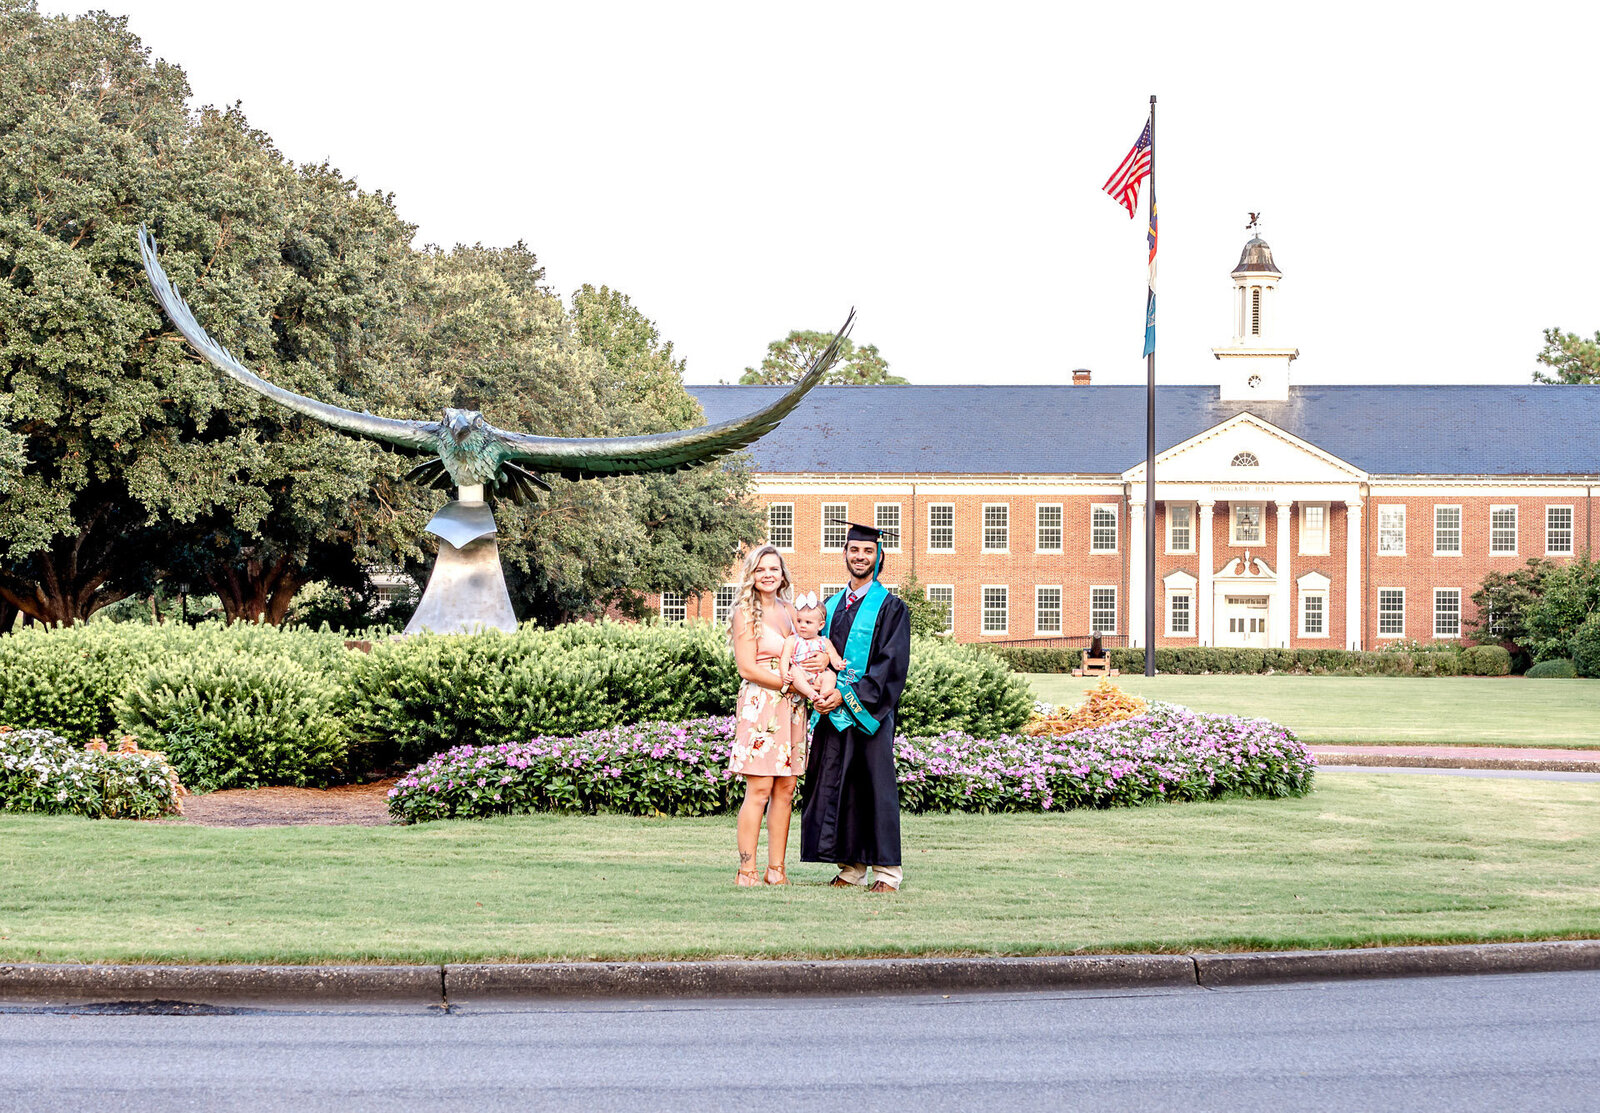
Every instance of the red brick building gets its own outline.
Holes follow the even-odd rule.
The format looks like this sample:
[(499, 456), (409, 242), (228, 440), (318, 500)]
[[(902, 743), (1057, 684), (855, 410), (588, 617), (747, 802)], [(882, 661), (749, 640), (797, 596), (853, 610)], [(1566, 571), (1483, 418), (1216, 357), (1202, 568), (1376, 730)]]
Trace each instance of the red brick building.
[[(1296, 350), (1273, 340), (1271, 310), (1279, 274), (1266, 243), (1253, 238), (1235, 269), (1234, 337), (1216, 350), (1219, 385), (1158, 387), (1155, 506), (1144, 502), (1144, 387), (1096, 386), (1080, 371), (1071, 386), (820, 387), (773, 433), (752, 447), (769, 530), (800, 588), (832, 590), (843, 583), (843, 529), (825, 525), (834, 517), (898, 527), (902, 541), (888, 549), (883, 581), (892, 586), (913, 570), (927, 592), (951, 603), (957, 639), (1032, 644), (1083, 642), (1094, 632), (1141, 645), (1144, 626), (1144, 529), (1156, 528), (1156, 644), (1368, 648), (1389, 641), (1458, 638), (1474, 612), (1469, 598), (1488, 571), (1512, 571), (1532, 556), (1562, 558), (1592, 549), (1600, 473), (1600, 390), (1567, 386), (1295, 386), (1289, 381)], [(767, 403), (779, 387), (694, 387), (710, 422), (738, 416)], [(667, 617), (722, 618), (733, 594), (727, 587), (710, 598), (660, 600)]]

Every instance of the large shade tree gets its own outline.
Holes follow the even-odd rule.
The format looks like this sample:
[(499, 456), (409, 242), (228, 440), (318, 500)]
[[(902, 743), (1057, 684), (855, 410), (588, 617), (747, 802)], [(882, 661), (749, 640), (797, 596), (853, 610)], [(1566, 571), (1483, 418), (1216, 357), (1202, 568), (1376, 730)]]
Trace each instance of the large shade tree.
[[(787, 385), (799, 380), (810, 365), (833, 339), (833, 333), (797, 330), (769, 344), (767, 353), (759, 367), (746, 369), (739, 382), (748, 385)], [(825, 385), (908, 385), (908, 380), (889, 373), (888, 364), (875, 345), (857, 345), (847, 337), (842, 344), (839, 359), (823, 380)]]
[[(435, 543), (421, 528), (446, 495), (401, 481), (413, 460), (326, 430), (227, 380), (187, 349), (147, 292), (134, 235), (142, 222), (156, 234), (164, 264), (209, 332), (268, 380), (332, 403), (399, 416), (420, 416), (450, 405), (479, 409), (503, 427), (562, 436), (633, 434), (694, 425), (703, 418), (681, 383), (682, 363), (623, 295), (584, 288), (567, 311), (526, 246), (416, 251), (388, 196), (363, 190), (330, 166), (294, 166), (235, 109), (187, 111), (183, 72), (152, 57), (121, 19), (98, 13), (79, 18), (41, 16), (32, 2), (0, 0), (0, 465), (0, 631), (21, 611), (43, 622), (70, 624), (163, 579), (209, 587), (232, 619), (282, 621), (297, 590), (312, 579), (355, 585), (372, 565), (404, 562), (420, 576)], [(509, 579), (521, 614), (549, 622), (614, 606), (637, 612), (644, 592), (701, 590), (719, 581), (735, 544), (754, 538), (760, 524), (746, 503), (748, 467), (738, 460), (677, 475), (563, 482), (531, 507), (497, 507)]]
[[(635, 576), (604, 599), (627, 615), (643, 616), (646, 594), (667, 590), (693, 596), (720, 585), (737, 550), (762, 538), (766, 522), (754, 503), (749, 453), (737, 453), (723, 461), (673, 474), (652, 474), (641, 477), (635, 507), (644, 528), (645, 545), (637, 555)], [(579, 341), (604, 355), (609, 373), (602, 396), (617, 421), (616, 432), (637, 435), (688, 427), (705, 422), (701, 407), (682, 385), (684, 362), (674, 356), (672, 343), (662, 341), (657, 327), (621, 293), (585, 285), (572, 296), (572, 314)]]
[(42, 622), (72, 624), (166, 574), (205, 576), (222, 597), (231, 617), (275, 617), (306, 577), (314, 546), (346, 546), (368, 529), (361, 505), (386, 465), (367, 447), (288, 422), (186, 353), (147, 293), (134, 235), (146, 221), (162, 240), (165, 263), (219, 339), (283, 384), (340, 400), (374, 392), (366, 380), (387, 312), (403, 293), (408, 233), (383, 197), (362, 193), (328, 167), (295, 168), (234, 110), (186, 111), (187, 83), (177, 67), (153, 59), (121, 19), (98, 13), (80, 18), (40, 16), (31, 2), (0, 7), (0, 388), (25, 464), (0, 490), (0, 598)]

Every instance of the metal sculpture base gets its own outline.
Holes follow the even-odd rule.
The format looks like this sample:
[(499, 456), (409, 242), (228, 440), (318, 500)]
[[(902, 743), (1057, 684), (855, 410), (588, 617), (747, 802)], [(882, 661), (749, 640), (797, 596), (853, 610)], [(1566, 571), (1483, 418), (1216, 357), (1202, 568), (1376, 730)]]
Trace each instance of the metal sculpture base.
[(438, 512), (426, 528), (441, 538), (437, 557), (421, 600), (404, 633), (472, 634), (493, 628), (512, 633), (518, 628), (500, 561), (492, 513), (484, 502), (452, 502)]

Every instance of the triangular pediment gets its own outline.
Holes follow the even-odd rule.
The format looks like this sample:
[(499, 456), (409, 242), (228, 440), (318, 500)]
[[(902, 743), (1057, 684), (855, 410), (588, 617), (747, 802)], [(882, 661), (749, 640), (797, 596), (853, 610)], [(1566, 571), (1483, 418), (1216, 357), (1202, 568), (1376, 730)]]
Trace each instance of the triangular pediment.
[[(1369, 475), (1355, 466), (1247, 411), (1240, 413), (1156, 455), (1156, 476), (1159, 483), (1347, 483), (1367, 481)], [(1146, 465), (1141, 461), (1120, 476), (1125, 482), (1143, 482)]]

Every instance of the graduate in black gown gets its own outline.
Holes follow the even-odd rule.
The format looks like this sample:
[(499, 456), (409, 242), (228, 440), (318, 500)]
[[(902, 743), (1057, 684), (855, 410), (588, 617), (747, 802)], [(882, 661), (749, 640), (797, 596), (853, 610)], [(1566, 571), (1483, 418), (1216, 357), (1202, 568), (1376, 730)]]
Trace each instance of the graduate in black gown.
[(850, 586), (828, 600), (828, 636), (847, 664), (836, 688), (818, 701), (803, 796), (801, 860), (835, 863), (841, 870), (833, 886), (865, 885), (872, 870), (872, 892), (893, 892), (902, 882), (898, 792), (894, 755), (895, 718), (910, 662), (910, 625), (906, 605), (878, 582), (884, 531), (850, 523), (844, 552)]

